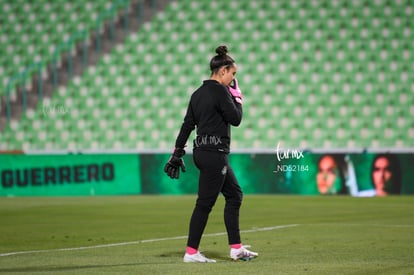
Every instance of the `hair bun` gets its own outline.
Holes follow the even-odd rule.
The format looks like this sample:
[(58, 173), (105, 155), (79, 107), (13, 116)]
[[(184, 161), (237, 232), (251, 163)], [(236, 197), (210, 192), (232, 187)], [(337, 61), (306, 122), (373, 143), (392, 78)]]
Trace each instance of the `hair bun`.
[(223, 56), (227, 54), (228, 51), (227, 46), (223, 45), (220, 46), (216, 48), (216, 52), (219, 56)]

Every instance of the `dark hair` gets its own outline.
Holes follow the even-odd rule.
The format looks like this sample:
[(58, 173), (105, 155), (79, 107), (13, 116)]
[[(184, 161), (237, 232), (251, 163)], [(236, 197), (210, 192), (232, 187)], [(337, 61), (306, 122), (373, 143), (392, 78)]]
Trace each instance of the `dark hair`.
[(223, 45), (217, 47), (216, 50), (217, 55), (212, 58), (210, 62), (210, 67), (212, 74), (217, 73), (220, 68), (224, 66), (227, 68), (232, 67), (235, 62), (233, 58), (228, 55), (227, 56), (228, 51), (227, 46)]
[(391, 174), (391, 182), (385, 186), (385, 192), (389, 193), (390, 194), (400, 194), (401, 192), (401, 172), (399, 162), (397, 156), (389, 153), (383, 153), (385, 154), (380, 154), (376, 155), (372, 163), (371, 168), (371, 179), (373, 187), (375, 188), (374, 180), (373, 179), (373, 175), (375, 164), (378, 159), (383, 158), (387, 159), (389, 163), (389, 167)]

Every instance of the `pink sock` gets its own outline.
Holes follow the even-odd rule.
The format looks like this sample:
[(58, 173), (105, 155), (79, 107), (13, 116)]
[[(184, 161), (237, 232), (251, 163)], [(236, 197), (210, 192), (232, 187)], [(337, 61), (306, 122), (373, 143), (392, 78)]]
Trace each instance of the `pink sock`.
[(192, 255), (197, 253), (198, 251), (199, 250), (188, 246), (187, 245), (186, 252), (186, 253)]
[(231, 248), (236, 249), (240, 249), (242, 246), (241, 242), (240, 244), (234, 244), (230, 245)]

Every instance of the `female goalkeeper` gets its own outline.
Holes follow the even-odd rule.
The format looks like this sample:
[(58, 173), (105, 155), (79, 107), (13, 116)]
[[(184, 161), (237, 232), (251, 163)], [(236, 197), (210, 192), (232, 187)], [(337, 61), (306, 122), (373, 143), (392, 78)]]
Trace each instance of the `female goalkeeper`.
[(198, 197), (191, 217), (186, 252), (184, 256), (184, 262), (216, 262), (201, 254), (198, 249), (210, 213), (220, 192), (225, 196), (224, 218), (230, 249), (230, 257), (234, 260), (249, 260), (258, 256), (258, 253), (249, 251), (242, 245), (239, 228), (239, 211), (242, 201), (243, 194), (228, 160), (228, 155), (230, 151), (230, 126), (237, 126), (241, 123), (242, 115), (242, 94), (235, 77), (237, 67), (234, 59), (227, 54), (227, 46), (219, 46), (216, 50), (217, 55), (212, 58), (210, 62), (211, 75), (209, 80), (205, 80), (201, 86), (192, 94), (184, 120), (176, 140), (174, 152), (163, 170), (172, 178), (179, 178), (179, 168), (185, 173), (185, 166), (182, 158), (185, 153), (184, 148), (191, 132), (197, 127), (197, 134), (193, 144), (193, 160), (200, 172), (199, 176)]

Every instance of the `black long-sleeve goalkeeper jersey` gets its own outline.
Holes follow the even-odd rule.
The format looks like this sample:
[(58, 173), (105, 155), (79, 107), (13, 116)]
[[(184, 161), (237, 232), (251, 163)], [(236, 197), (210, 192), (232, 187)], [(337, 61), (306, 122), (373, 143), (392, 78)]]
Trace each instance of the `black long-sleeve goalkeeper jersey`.
[(176, 140), (175, 148), (184, 148), (189, 136), (193, 130), (197, 127), (197, 136), (194, 142), (194, 147), (209, 150), (216, 150), (224, 152), (229, 152), (230, 148), (231, 131), (230, 126), (237, 126), (241, 123), (242, 115), (242, 105), (236, 102), (225, 86), (214, 80), (205, 80), (201, 86), (192, 94), (182, 126)]

